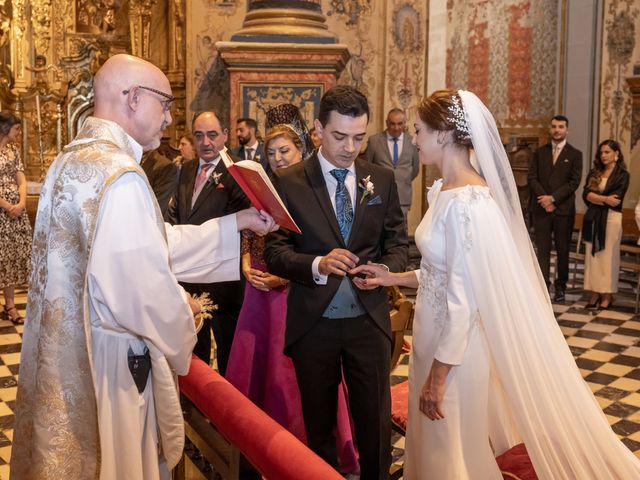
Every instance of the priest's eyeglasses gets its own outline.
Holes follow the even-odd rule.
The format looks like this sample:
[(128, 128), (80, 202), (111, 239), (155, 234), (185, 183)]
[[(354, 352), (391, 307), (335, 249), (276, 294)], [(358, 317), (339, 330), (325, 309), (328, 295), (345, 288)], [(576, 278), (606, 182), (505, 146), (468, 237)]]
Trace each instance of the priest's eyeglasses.
[(140, 85), (137, 85), (122, 91), (122, 95), (128, 95), (132, 89), (137, 88), (149, 91), (158, 95), (159, 95), (167, 100), (160, 100), (163, 106), (164, 113), (170, 110), (173, 102), (176, 98), (174, 96), (153, 88), (148, 87)]

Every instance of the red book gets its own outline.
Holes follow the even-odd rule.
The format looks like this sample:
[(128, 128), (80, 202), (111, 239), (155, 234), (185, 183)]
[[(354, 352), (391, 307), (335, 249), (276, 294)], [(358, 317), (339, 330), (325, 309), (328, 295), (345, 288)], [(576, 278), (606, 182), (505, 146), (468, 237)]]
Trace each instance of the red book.
[(281, 227), (296, 233), (302, 232), (290, 215), (274, 187), (271, 181), (261, 165), (257, 162), (252, 160), (245, 160), (234, 162), (225, 149), (220, 152), (221, 158), (229, 172), (257, 209), (265, 211), (270, 214)]

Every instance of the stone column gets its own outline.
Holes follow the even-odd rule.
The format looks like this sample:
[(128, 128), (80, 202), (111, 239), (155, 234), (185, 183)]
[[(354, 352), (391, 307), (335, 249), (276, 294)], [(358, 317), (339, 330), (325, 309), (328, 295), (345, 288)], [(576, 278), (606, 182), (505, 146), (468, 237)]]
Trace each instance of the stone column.
[(337, 43), (337, 37), (329, 32), (325, 24), (326, 19), (322, 12), (319, 0), (248, 0), (247, 10), (242, 29), (231, 37), (231, 41), (250, 42), (276, 42), (325, 43)]
[(328, 30), (319, 0), (248, 0), (248, 10), (242, 28), (232, 36), (230, 42), (217, 42), (216, 47), (229, 72), (230, 92), (230, 125), (231, 147), (237, 144), (235, 128), (237, 118), (248, 117), (257, 119), (259, 131), (264, 132), (264, 115), (268, 109), (281, 103), (293, 103), (299, 108), (309, 127), (317, 115), (321, 96), (336, 83), (350, 56), (347, 45), (338, 43), (338, 38)]

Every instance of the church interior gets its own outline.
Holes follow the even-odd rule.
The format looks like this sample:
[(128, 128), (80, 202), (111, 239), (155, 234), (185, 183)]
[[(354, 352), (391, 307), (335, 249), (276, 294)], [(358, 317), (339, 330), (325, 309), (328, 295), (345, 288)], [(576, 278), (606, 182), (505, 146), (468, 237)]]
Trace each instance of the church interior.
[[(575, 225), (570, 264), (571, 275), (565, 304), (554, 304), (555, 315), (583, 376), (616, 434), (640, 458), (640, 317), (637, 312), (640, 283), (640, 254), (634, 209), (640, 198), (640, 6), (637, 0), (321, 0), (0, 0), (0, 110), (12, 112), (22, 119), (21, 151), (28, 183), (27, 208), (33, 223), (41, 184), (49, 166), (93, 110), (92, 77), (105, 60), (116, 53), (129, 53), (146, 59), (161, 68), (170, 81), (175, 100), (171, 112), (173, 120), (162, 141), (164, 150), (176, 153), (180, 136), (189, 132), (193, 113), (212, 109), (229, 129), (229, 148), (238, 146), (235, 122), (242, 117), (257, 120), (259, 136), (264, 135), (265, 113), (282, 102), (296, 105), (311, 128), (322, 94), (334, 85), (352, 85), (367, 96), (371, 109), (367, 135), (384, 131), (387, 112), (396, 107), (407, 113), (407, 129), (411, 134), (421, 98), (444, 87), (474, 91), (494, 114), (515, 177), (526, 219), (531, 196), (527, 173), (532, 153), (548, 140), (549, 120), (558, 113), (569, 117), (569, 142), (583, 152), (582, 186), (601, 141), (612, 138), (620, 143), (631, 178), (623, 204), (623, 239), (620, 286), (614, 309), (587, 311), (588, 296), (583, 289), (584, 249), (580, 244), (580, 224)], [(215, 432), (192, 403), (186, 402), (188, 447), (177, 479), (244, 478), (240, 449)], [(14, 407), (19, 370), (22, 327), (0, 320), (0, 479), (9, 479)], [(432, 167), (422, 166), (415, 180), (407, 224), (411, 237), (428, 207), (426, 193), (438, 174)], [(411, 330), (410, 309), (403, 311), (391, 383), (398, 386), (407, 379)], [(396, 431), (393, 438), (393, 470), (400, 479), (404, 438)], [(27, 286), (17, 289), (16, 304), (24, 316), (27, 299)], [(577, 198), (577, 219), (586, 212), (585, 204)], [(420, 255), (412, 248), (412, 265), (418, 269)], [(402, 290), (411, 302), (416, 291)]]

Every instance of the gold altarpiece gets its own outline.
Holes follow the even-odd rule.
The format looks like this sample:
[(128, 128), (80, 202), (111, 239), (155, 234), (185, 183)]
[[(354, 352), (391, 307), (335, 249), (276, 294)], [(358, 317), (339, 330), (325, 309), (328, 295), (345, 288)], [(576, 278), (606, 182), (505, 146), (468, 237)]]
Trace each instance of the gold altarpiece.
[(176, 100), (173, 112), (175, 121), (166, 134), (173, 141), (185, 128), (185, 18), (186, 0), (0, 0), (0, 106), (17, 114), (23, 121), (22, 149), (28, 180), (39, 180), (62, 147), (72, 138), (84, 119), (93, 111), (92, 77), (99, 67), (109, 56), (118, 53), (131, 53), (151, 61), (168, 74)]

